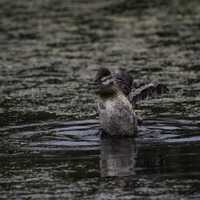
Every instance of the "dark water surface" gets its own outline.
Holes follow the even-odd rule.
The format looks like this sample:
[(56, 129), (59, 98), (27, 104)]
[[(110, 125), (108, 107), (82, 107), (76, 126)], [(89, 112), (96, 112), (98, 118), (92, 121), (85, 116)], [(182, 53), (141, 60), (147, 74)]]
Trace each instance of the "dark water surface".
[[(196, 0), (187, 1), (183, 0), (153, 0), (149, 1), (141, 0), (106, 0), (98, 1), (62, 0), (24, 1), (0, 0), (0, 138), (0, 199), (95, 199), (99, 200), (116, 199), (126, 200), (135, 199), (172, 200), (200, 199), (200, 38), (200, 2)], [(168, 85), (171, 92), (159, 98), (140, 102), (137, 106), (137, 111), (144, 119), (144, 123), (139, 129), (139, 136), (136, 140), (130, 139), (121, 139), (99, 138), (99, 128), (93, 95), (89, 84), (96, 70), (99, 66), (106, 66), (111, 68), (124, 67), (136, 78), (148, 80), (157, 80)]]

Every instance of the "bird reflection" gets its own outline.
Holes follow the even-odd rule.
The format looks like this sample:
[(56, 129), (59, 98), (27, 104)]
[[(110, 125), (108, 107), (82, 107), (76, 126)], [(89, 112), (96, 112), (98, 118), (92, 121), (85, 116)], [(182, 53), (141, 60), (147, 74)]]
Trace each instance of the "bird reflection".
[(102, 177), (115, 176), (127, 176), (135, 174), (136, 153), (136, 146), (133, 138), (109, 138), (105, 137), (101, 139), (101, 154), (100, 161), (101, 175)]

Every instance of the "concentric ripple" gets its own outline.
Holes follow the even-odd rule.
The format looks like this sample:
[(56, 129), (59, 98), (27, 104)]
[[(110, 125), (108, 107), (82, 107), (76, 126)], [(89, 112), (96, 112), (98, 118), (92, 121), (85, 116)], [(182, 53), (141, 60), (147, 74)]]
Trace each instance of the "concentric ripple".
[(200, 137), (197, 135), (200, 130), (199, 121), (163, 119), (144, 120), (143, 124), (139, 129), (139, 135), (136, 139), (130, 138), (120, 138), (100, 137), (99, 125), (97, 120), (92, 120), (63, 122), (41, 123), (26, 125), (5, 127), (1, 128), (2, 136), (0, 160), (1, 162), (0, 177), (1, 197), (13, 199), (19, 197), (23, 199), (29, 198), (33, 199), (66, 198), (75, 199), (83, 196), (84, 199), (118, 199), (131, 198), (142, 199), (148, 196), (159, 199), (165, 199), (184, 198), (184, 194), (193, 191), (191, 195), (192, 199), (198, 199), (199, 195), (200, 172), (199, 174), (200, 160), (199, 150), (200, 146)]

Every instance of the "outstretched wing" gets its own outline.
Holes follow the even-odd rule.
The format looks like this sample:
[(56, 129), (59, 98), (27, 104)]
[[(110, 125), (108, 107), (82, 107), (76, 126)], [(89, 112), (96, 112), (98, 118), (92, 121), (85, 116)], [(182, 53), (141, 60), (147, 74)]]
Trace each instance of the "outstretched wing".
[(131, 103), (134, 104), (138, 101), (142, 100), (148, 97), (156, 97), (154, 96), (159, 95), (165, 93), (169, 91), (166, 85), (158, 83), (159, 82), (152, 82), (154, 83), (150, 83), (142, 86), (136, 89), (134, 89), (130, 92), (128, 97)]
[(115, 82), (117, 85), (121, 90), (128, 98), (129, 100), (133, 105), (138, 101), (145, 99), (149, 97), (154, 97), (158, 95), (160, 95), (169, 91), (166, 85), (156, 82), (148, 83), (148, 85), (146, 81), (137, 80), (133, 80), (133, 78), (126, 70), (122, 69), (119, 69), (113, 73), (112, 76), (113, 77)]

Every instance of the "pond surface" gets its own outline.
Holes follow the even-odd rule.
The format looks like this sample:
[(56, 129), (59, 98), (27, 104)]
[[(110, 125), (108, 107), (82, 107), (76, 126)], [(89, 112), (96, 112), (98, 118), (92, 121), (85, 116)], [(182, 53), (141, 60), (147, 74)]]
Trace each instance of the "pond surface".
[[(100, 1), (60, 0), (29, 1), (23, 0), (14, 1), (8, 0), (0, 0), (0, 141), (0, 199), (102, 199), (119, 199), (124, 200), (136, 199), (175, 200), (200, 199), (200, 56), (200, 2), (196, 0), (189, 1), (181, 0), (153, 0), (149, 1), (139, 0)], [(168, 85), (170, 92), (156, 99), (148, 99), (138, 103), (136, 109), (143, 119), (143, 123), (139, 128), (139, 136), (135, 139), (113, 139), (100, 137), (98, 118), (93, 93), (89, 85), (97, 69), (103, 65), (113, 69), (120, 67), (126, 68), (135, 78), (149, 81), (156, 80)]]

